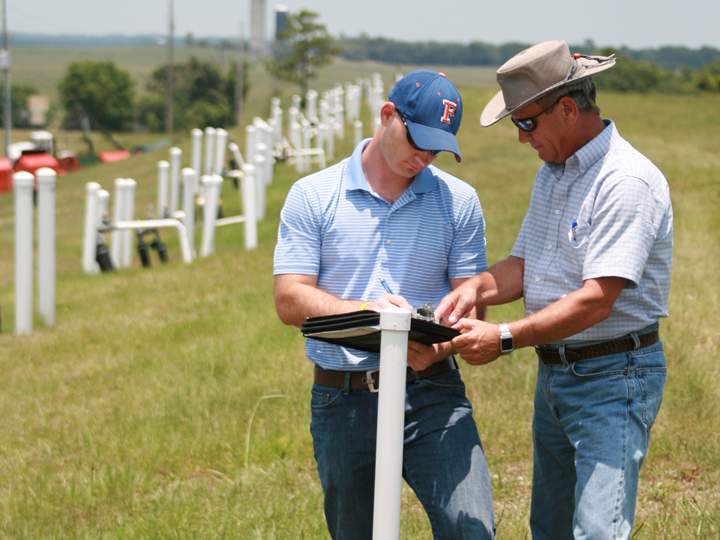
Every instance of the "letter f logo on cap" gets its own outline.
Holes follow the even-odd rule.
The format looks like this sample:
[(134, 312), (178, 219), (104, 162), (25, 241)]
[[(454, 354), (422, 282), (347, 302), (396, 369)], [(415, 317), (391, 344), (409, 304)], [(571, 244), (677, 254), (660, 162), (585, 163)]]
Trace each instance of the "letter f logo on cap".
[(445, 107), (444, 111), (444, 115), (442, 116), (441, 121), (442, 122), (450, 124), (451, 122), (449, 117), (455, 115), (456, 107), (457, 109), (457, 104), (444, 98), (443, 103)]

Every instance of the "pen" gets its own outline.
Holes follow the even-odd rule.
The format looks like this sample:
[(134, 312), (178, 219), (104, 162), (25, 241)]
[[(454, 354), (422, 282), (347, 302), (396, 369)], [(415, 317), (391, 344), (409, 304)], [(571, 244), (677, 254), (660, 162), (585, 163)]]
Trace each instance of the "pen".
[(571, 224), (573, 241), (574, 240), (576, 239), (576, 229), (578, 225), (576, 220), (573, 220), (572, 224)]
[(381, 275), (380, 280), (385, 290), (390, 294), (395, 294), (389, 286), (382, 276)]

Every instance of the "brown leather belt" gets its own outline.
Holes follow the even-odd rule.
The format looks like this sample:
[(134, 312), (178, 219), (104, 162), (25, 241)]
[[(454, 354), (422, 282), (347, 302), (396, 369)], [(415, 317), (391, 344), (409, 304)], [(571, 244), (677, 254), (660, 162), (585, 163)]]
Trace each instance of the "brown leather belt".
[[(326, 370), (315, 365), (314, 376), (314, 382), (317, 384), (337, 388), (341, 388), (345, 387), (346, 373), (350, 373), (350, 388), (355, 389), (365, 389), (374, 392), (379, 392), (379, 371), (353, 372)], [(457, 365), (453, 356), (447, 358), (433, 364), (428, 368), (424, 370), (416, 372), (419, 379), (422, 379), (457, 369)], [(406, 382), (410, 383), (414, 381), (413, 370), (408, 367), (407, 372)]]
[[(621, 339), (581, 348), (565, 349), (565, 356), (568, 363), (573, 363), (580, 360), (631, 351), (636, 349), (636, 343), (632, 337)], [(543, 346), (536, 346), (535, 349), (541, 361), (545, 364), (561, 364), (562, 360), (558, 349), (543, 349)], [(637, 336), (640, 342), (639, 348), (643, 348), (651, 345), (655, 343), (659, 340), (659, 332), (657, 329)]]

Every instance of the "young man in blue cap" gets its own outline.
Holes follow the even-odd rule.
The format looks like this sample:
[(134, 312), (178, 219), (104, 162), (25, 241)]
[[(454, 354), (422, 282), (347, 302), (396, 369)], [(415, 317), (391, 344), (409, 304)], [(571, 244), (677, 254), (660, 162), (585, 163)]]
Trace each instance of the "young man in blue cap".
[[(421, 69), (405, 76), (394, 86), (381, 110), (381, 123), (373, 137), (360, 143), (350, 158), (298, 181), (290, 191), (282, 211), (274, 264), (275, 304), (282, 322), (300, 327), (305, 318), (397, 306), (407, 309), (439, 300), (469, 277), (486, 269), (484, 220), (475, 189), (432, 165), (437, 155), (446, 150), (461, 159), (456, 136), (464, 109), (457, 89), (443, 74)], [(429, 347), (409, 341), (404, 434), (403, 476), (425, 507), (435, 538), (492, 539), (495, 529), (489, 472), (470, 405), (449, 343)], [(379, 355), (308, 339), (305, 354), (316, 367), (311, 399), (313, 444), (325, 498), (325, 516), (333, 539), (370, 540), (372, 534), (378, 395), (366, 383), (379, 368)], [(396, 294), (384, 291), (383, 282)]]

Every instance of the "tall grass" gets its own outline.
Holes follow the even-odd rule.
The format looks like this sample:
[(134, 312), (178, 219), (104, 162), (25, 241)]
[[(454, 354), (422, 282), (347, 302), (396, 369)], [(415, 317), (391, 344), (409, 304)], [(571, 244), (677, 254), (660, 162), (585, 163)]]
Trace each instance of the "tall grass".
[[(114, 177), (133, 177), (138, 183), (136, 214), (155, 201), (157, 160), (167, 159), (167, 148), (113, 164), (99, 164), (57, 179), (57, 324), (47, 328), (37, 319), (31, 336), (14, 336), (13, 194), (0, 195), (0, 477), (0, 538), (327, 538), (309, 428), (309, 391), (312, 375), (299, 330), (280, 324), (272, 301), (272, 259), (280, 208), (297, 175), (288, 164), (278, 164), (268, 195), (267, 219), (259, 225), (260, 248), (244, 252), (241, 225), (218, 229), (216, 255), (183, 265), (174, 232), (161, 232), (169, 247), (170, 263), (142, 270), (136, 257), (133, 269), (90, 277), (80, 272), (84, 184), (95, 180), (111, 192)], [(615, 120), (622, 134), (661, 168), (670, 182), (675, 214), (675, 245), (670, 317), (660, 325), (669, 367), (667, 388), (641, 478), (635, 538), (716, 538), (720, 532), (720, 364), (719, 251), (720, 243), (720, 99), (716, 96), (643, 96), (610, 94), (598, 96), (604, 115)], [(529, 538), (528, 519), (532, 461), (530, 427), (536, 363), (532, 351), (520, 350), (483, 368), (461, 365), (491, 470), (499, 539)], [(533, 175), (540, 163), (531, 148), (518, 145), (516, 130), (506, 122), (481, 130), (477, 117), (495, 89), (479, 86), (486, 72), (467, 70), (459, 79), (466, 106), (460, 136), (462, 164), (442, 155), (438, 164), (476, 187), (487, 219), (488, 257), (491, 263), (508, 255), (528, 203)], [(429, 523), (412, 492), (403, 491), (402, 539), (429, 538)], [(378, 67), (342, 65), (324, 71), (326, 86), (368, 75)], [(489, 318), (496, 321), (523, 316), (522, 303), (490, 309)], [(239, 195), (227, 181), (222, 196), (227, 216), (239, 212)], [(250, 114), (266, 116), (270, 83), (253, 104)], [(190, 141), (182, 135), (175, 138), (188, 162)], [(349, 137), (338, 143), (337, 156), (350, 154)], [(389, 91), (395, 67), (385, 67), (383, 74)], [(285, 102), (294, 90), (279, 88)], [(233, 130), (242, 147), (242, 130)]]

